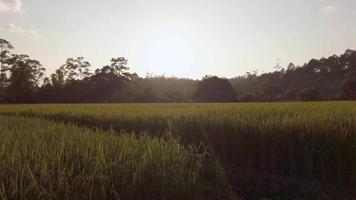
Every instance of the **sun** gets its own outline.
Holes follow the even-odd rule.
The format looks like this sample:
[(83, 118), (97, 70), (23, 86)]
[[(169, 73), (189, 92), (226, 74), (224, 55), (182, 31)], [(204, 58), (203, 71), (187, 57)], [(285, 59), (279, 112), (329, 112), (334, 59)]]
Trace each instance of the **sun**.
[(196, 73), (197, 69), (197, 54), (195, 49), (191, 43), (187, 39), (182, 36), (178, 34), (170, 33), (166, 33), (164, 34), (160, 34), (149, 42), (145, 50), (145, 55), (144, 62), (150, 72), (157, 74), (163, 74), (169, 76), (173, 75), (180, 77), (187, 77), (191, 75)]

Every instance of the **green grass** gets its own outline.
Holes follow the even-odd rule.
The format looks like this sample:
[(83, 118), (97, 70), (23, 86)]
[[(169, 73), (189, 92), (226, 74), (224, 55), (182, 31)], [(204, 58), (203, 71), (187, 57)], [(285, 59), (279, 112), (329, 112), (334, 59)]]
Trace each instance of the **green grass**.
[(0, 199), (131, 199), (198, 199), (198, 195), (202, 164), (205, 156), (204, 151), (199, 154), (198, 149), (190, 147), (185, 148), (181, 146), (177, 140), (167, 136), (163, 138), (154, 138), (144, 135), (137, 137), (131, 134), (122, 133), (119, 137), (109, 132), (95, 131), (71, 125), (51, 122), (39, 119), (28, 119), (20, 117), (0, 117)]
[(258, 103), (236, 104), (56, 104), (40, 105), (0, 105), (0, 114), (35, 117), (70, 123), (91, 128), (105, 130), (114, 130), (118, 136), (123, 132), (134, 132), (136, 136), (144, 133), (156, 138), (164, 137), (168, 133), (179, 139), (184, 146), (194, 145), (198, 146), (202, 141), (208, 148), (213, 162), (218, 163), (215, 167), (224, 171), (222, 179), (228, 179), (229, 184), (235, 187), (233, 178), (234, 170), (246, 169), (253, 170), (263, 173), (287, 177), (296, 177), (325, 182), (348, 187), (356, 186), (356, 102), (314, 102), (310, 103)]

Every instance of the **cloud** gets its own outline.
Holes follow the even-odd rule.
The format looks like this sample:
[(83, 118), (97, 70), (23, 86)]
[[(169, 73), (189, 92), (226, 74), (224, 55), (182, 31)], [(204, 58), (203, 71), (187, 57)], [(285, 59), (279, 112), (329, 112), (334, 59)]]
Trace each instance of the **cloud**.
[(33, 30), (29, 30), (25, 29), (20, 26), (18, 26), (12, 23), (7, 24), (9, 25), (3, 26), (0, 25), (0, 31), (3, 32), (10, 34), (15, 34), (25, 36), (32, 37), (37, 38), (35, 37), (40, 37), (40, 35), (37, 31)]
[(327, 5), (323, 7), (322, 6), (321, 10), (327, 12), (331, 12), (336, 10), (338, 8), (336, 6), (332, 5)]
[(20, 0), (0, 0), (0, 13), (1, 11), (14, 12), (20, 12), (22, 9), (22, 4)]

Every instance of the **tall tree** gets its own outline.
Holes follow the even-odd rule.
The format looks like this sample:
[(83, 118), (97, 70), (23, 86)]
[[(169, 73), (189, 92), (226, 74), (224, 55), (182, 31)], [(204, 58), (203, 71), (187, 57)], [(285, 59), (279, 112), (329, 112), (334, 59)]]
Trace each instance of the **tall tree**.
[(227, 79), (221, 78), (216, 77), (218, 76), (206, 76), (198, 83), (198, 87), (193, 95), (193, 100), (196, 102), (231, 102), (236, 101), (236, 94), (230, 83)]
[(129, 71), (129, 67), (127, 66), (128, 60), (123, 57), (116, 57), (118, 58), (113, 58), (110, 60), (111, 64), (109, 65), (104, 66), (100, 69), (98, 69), (94, 72), (97, 74), (101, 73), (112, 74), (113, 74), (121, 78), (129, 79), (133, 79), (137, 78), (137, 74), (135, 73), (130, 73)]
[(124, 98), (120, 97), (123, 89), (126, 85), (127, 87), (127, 82), (133, 80), (137, 79), (137, 74), (133, 74), (129, 73), (129, 68), (127, 65), (127, 60), (123, 57), (116, 58), (112, 58), (110, 65), (103, 66), (102, 68), (96, 70), (94, 75), (89, 80), (91, 87), (91, 98), (95, 101), (118, 101)]
[(13, 49), (13, 47), (10, 42), (6, 41), (8, 40), (2, 39), (0, 37), (0, 100), (3, 101), (4, 101), (5, 93), (5, 88), (7, 85), (7, 73), (6, 75), (7, 67), (6, 60), (10, 58), (9, 54), (11, 49)]
[(6, 63), (5, 63), (6, 61), (9, 57), (10, 50), (14, 48), (13, 47), (10, 42), (9, 42), (6, 40), (0, 38), (0, 68), (1, 72), (3, 72), (3, 68)]
[(343, 99), (352, 100), (356, 100), (356, 71), (351, 73), (350, 73), (347, 80), (344, 82), (341, 93), (341, 98)]
[(91, 74), (90, 69), (91, 65), (88, 61), (84, 60), (84, 57), (78, 57), (76, 58), (69, 58), (65, 61), (67, 62), (58, 69), (62, 71), (63, 72), (61, 72), (65, 78), (66, 81), (80, 80), (89, 77)]
[(51, 74), (50, 79), (50, 81), (54, 87), (59, 88), (64, 86), (65, 82), (65, 78), (64, 71), (60, 69), (58, 69), (54, 72), (56, 73)]
[(39, 83), (44, 74), (45, 68), (43, 68), (39, 61), (30, 58), (26, 55), (12, 55), (6, 62), (9, 66), (10, 77), (9, 78), (9, 84), (7, 88), (7, 94), (11, 102), (30, 102), (34, 101), (35, 93)]

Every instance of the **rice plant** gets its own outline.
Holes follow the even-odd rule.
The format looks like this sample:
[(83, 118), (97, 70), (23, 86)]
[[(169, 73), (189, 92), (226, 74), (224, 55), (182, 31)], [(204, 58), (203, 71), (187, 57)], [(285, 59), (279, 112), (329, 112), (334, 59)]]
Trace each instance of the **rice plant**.
[(310, 103), (257, 103), (235, 104), (50, 104), (28, 105), (0, 105), (0, 114), (8, 115), (34, 117), (73, 124), (90, 128), (116, 132), (113, 135), (120, 135), (124, 132), (132, 132), (136, 135), (146, 134), (154, 138), (161, 138), (170, 133), (173, 137), (178, 139), (183, 146), (199, 146), (202, 142), (207, 146), (214, 163), (218, 162), (220, 167), (224, 172), (224, 178), (235, 188), (233, 176), (239, 171), (252, 170), (266, 174), (288, 177), (294, 177), (330, 183), (353, 189), (356, 183), (356, 102), (312, 102)]
[(50, 122), (40, 119), (31, 119), (20, 117), (0, 117), (0, 199), (131, 199), (198, 199), (202, 166), (205, 156), (204, 150), (180, 145), (178, 140), (168, 136), (164, 138), (153, 138), (144, 134), (137, 137), (131, 134), (123, 133), (118, 136), (109, 132), (95, 131), (61, 123)]

